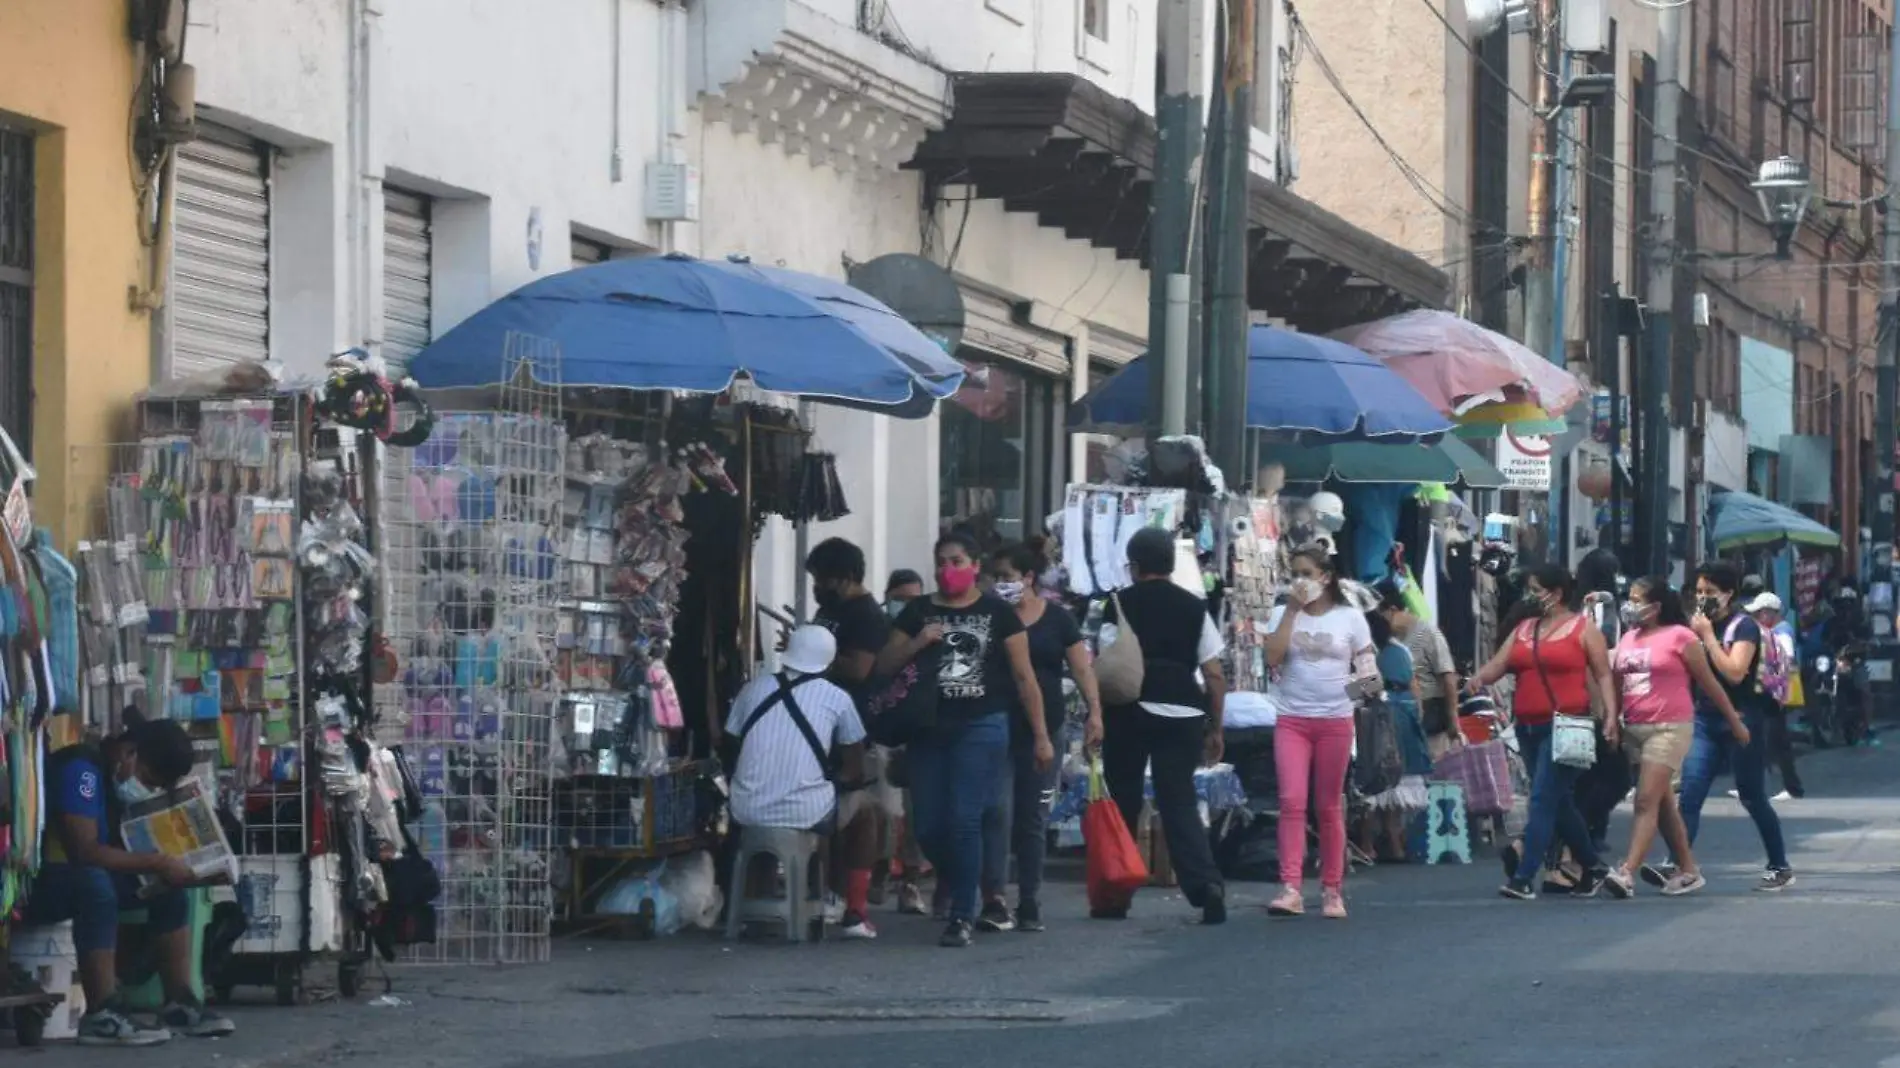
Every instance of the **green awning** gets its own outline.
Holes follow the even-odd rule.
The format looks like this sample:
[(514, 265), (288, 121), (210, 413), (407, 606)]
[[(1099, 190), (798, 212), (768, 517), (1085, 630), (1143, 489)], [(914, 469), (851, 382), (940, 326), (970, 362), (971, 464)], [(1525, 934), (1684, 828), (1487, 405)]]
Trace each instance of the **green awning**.
[(1334, 479), (1349, 483), (1460, 483), (1475, 489), (1500, 489), (1507, 481), (1494, 465), (1463, 441), (1449, 435), (1433, 445), (1415, 445), (1357, 442), (1323, 445), (1268, 444), (1262, 447), (1261, 462), (1282, 464), (1289, 482), (1324, 482)]

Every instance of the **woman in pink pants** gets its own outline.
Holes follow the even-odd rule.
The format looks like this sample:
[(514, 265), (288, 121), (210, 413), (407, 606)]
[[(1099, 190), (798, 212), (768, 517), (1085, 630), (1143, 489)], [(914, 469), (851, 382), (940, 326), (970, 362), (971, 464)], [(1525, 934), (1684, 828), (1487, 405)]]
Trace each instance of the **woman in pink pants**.
[(1318, 814), (1321, 855), (1322, 913), (1326, 918), (1343, 919), (1347, 915), (1342, 892), (1346, 863), (1345, 780), (1354, 740), (1354, 705), (1346, 687), (1359, 657), (1370, 663), (1375, 654), (1366, 617), (1345, 602), (1332, 558), (1324, 548), (1308, 546), (1292, 554), (1292, 581), (1286, 603), (1274, 611), (1266, 644), (1267, 662), (1277, 672), (1271, 695), (1277, 714), (1274, 743), (1279, 792), (1278, 843), (1283, 890), (1267, 909), (1273, 916), (1299, 916), (1305, 909), (1302, 889), (1309, 797)]

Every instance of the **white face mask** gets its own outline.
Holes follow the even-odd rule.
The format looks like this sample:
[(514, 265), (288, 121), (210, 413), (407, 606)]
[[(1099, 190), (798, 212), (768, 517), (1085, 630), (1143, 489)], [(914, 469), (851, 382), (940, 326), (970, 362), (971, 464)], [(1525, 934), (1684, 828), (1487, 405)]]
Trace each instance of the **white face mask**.
[(161, 795), (164, 791), (149, 787), (135, 776), (129, 779), (117, 782), (115, 786), (115, 791), (120, 801), (127, 805), (134, 805)]
[(1027, 585), (1020, 581), (999, 581), (993, 584), (991, 592), (998, 598), (1012, 605), (1021, 603), (1025, 595)]
[(1309, 604), (1319, 596), (1321, 589), (1319, 582), (1313, 579), (1304, 577), (1293, 580), (1290, 591), (1299, 604)]

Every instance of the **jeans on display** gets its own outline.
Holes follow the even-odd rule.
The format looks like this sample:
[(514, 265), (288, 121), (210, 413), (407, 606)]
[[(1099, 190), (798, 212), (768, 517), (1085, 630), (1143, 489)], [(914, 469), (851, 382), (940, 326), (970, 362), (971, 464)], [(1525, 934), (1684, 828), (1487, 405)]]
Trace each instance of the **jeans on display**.
[(1149, 713), (1136, 705), (1111, 706), (1104, 710), (1103, 771), (1107, 789), (1132, 834), (1138, 833), (1148, 777), (1152, 773), (1155, 807), (1162, 825), (1169, 857), (1184, 897), (1196, 908), (1204, 906), (1209, 889), (1225, 885), (1214, 861), (1209, 836), (1201, 815), (1194, 777), (1205, 748), (1206, 716), (1166, 717)]
[(116, 877), (103, 869), (60, 863), (45, 864), (34, 881), (23, 920), (26, 926), (46, 926), (72, 921), (74, 949), (79, 953), (116, 949), (120, 910), (145, 909), (147, 916), (146, 929), (153, 934), (166, 934), (186, 926), (188, 909), (185, 893), (176, 889), (142, 900), (138, 897), (136, 880), (130, 876)]
[[(1010, 760), (997, 795), (997, 803), (984, 813), (984, 851), (982, 889), (987, 896), (1002, 897), (1008, 881), (1010, 856), (1015, 858), (1019, 900), (1036, 901), (1039, 897), (1047, 851), (1047, 821), (1059, 782), (1060, 760), (1053, 761), (1046, 771), (1035, 767), (1033, 742), (1021, 734), (1012, 740)], [(1060, 736), (1060, 721), (1050, 728), (1052, 740)]]
[(1514, 728), (1521, 755), (1532, 783), (1521, 856), (1516, 881), (1523, 883), (1533, 883), (1555, 838), (1570, 849), (1573, 859), (1587, 869), (1597, 867), (1600, 862), (1592, 843), (1586, 822), (1576, 803), (1575, 784), (1583, 769), (1561, 764), (1552, 759), (1553, 725), (1519, 723)]
[(1737, 744), (1725, 720), (1697, 713), (1694, 723), (1694, 739), (1682, 772), (1679, 805), (1692, 845), (1699, 829), (1700, 814), (1715, 779), (1726, 770), (1732, 772), (1739, 799), (1755, 825), (1767, 855), (1768, 866), (1777, 870), (1789, 867), (1782, 828), (1766, 792), (1767, 718), (1759, 709), (1742, 708), (1742, 719), (1751, 736), (1747, 746)]
[(972, 921), (976, 918), (983, 861), (983, 821), (985, 810), (992, 806), (1009, 758), (1009, 728), (1006, 714), (998, 711), (908, 745), (913, 808), (913, 832), (924, 854), (936, 870), (940, 884), (948, 887), (952, 920)]

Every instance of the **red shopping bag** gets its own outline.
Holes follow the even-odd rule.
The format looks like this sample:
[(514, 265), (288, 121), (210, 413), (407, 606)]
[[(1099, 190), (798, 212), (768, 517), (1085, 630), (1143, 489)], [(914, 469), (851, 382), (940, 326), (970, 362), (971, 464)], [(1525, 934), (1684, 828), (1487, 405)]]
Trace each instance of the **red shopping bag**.
[(1086, 850), (1088, 900), (1092, 910), (1114, 910), (1127, 908), (1135, 892), (1149, 881), (1149, 872), (1138, 847), (1117, 806), (1107, 797), (1102, 780), (1100, 763), (1099, 759), (1091, 762), (1089, 777), (1089, 801), (1083, 817), (1083, 832)]

